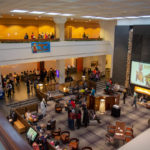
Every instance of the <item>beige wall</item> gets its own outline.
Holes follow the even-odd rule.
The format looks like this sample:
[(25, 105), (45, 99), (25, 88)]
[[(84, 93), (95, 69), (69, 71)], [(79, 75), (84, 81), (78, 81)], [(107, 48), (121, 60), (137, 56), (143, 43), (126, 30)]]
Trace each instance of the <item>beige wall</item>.
[(36, 62), (34, 63), (29, 63), (17, 64), (4, 66), (0, 66), (0, 70), (2, 75), (6, 75), (10, 73), (14, 73), (15, 72), (20, 74), (21, 72), (25, 71), (29, 70), (28, 71), (32, 70), (33, 71), (35, 69), (37, 69), (37, 63)]
[(112, 61), (112, 55), (106, 55), (106, 63), (107, 61), (105, 68), (111, 68), (111, 67), (112, 63), (111, 65)]
[[(103, 72), (105, 71), (106, 57), (105, 55), (100, 55), (102, 56), (96, 56), (84, 57), (83, 60), (83, 67), (86, 68), (91, 68), (91, 64), (92, 61), (97, 61), (98, 63), (98, 67), (102, 73)], [(93, 67), (92, 67), (93, 70), (95, 68)]]
[[(32, 62), (34, 63), (27, 63), (17, 64), (4, 66), (0, 66), (0, 71), (2, 75), (6, 75), (10, 73), (14, 73), (15, 72), (20, 74), (21, 72), (25, 71), (29, 70), (28, 71), (32, 70), (33, 71), (35, 69), (37, 69), (37, 62)], [(57, 69), (56, 68), (56, 60), (53, 60), (49, 61), (45, 61), (45, 69), (48, 70), (51, 68)], [(69, 65), (75, 66), (76, 64), (76, 59), (74, 58), (69, 58), (71, 59), (66, 59), (65, 62), (65, 66), (67, 67)]]

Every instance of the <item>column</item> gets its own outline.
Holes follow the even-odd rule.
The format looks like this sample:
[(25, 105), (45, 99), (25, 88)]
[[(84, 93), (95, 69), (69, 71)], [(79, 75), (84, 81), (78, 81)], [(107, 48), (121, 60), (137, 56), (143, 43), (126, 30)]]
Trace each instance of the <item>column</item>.
[(58, 17), (56, 18), (54, 18), (54, 22), (56, 23), (55, 32), (56, 39), (57, 38), (61, 39), (60, 40), (60, 41), (64, 41), (65, 39), (65, 26), (66, 18), (60, 17), (62, 18)]
[(117, 21), (112, 21), (108, 20), (110, 21), (104, 21), (104, 20), (102, 21), (101, 19), (100, 24), (100, 37), (107, 41), (110, 41), (111, 46), (111, 50), (110, 50), (111, 52), (110, 53), (112, 57), (111, 60), (111, 70), (110, 77), (112, 77), (113, 65), (113, 61), (114, 47), (114, 43), (115, 29), (116, 24), (117, 26)]
[(102, 56), (98, 56), (98, 64), (99, 68), (102, 73), (105, 73), (106, 59), (106, 55), (100, 55)]
[(2, 87), (2, 82), (1, 75), (1, 71), (0, 73), (0, 90)]
[(65, 60), (63, 59), (59, 60), (56, 60), (56, 67), (58, 71), (59, 69), (59, 84), (61, 84), (65, 82)]

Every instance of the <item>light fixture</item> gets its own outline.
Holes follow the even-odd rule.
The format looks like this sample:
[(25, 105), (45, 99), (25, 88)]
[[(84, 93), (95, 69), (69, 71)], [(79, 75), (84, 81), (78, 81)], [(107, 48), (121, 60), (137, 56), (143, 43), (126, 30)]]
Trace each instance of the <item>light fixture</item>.
[(125, 16), (127, 17), (123, 17), (129, 19), (140, 18), (137, 16)]
[(92, 18), (96, 16), (94, 16), (80, 16), (83, 18)]
[(100, 102), (99, 110), (101, 114), (104, 114), (105, 112), (105, 99), (101, 99)]
[(22, 17), (18, 17), (18, 19), (22, 19)]
[(12, 10), (9, 12), (20, 13), (25, 13), (29, 11), (25, 10)]
[(38, 11), (33, 11), (28, 13), (35, 14), (44, 14), (46, 12)]
[(60, 16), (75, 16), (72, 14), (60, 14)]
[(147, 16), (140, 16), (138, 17), (145, 18), (150, 18), (150, 15), (145, 15)]
[(50, 12), (48, 13), (45, 14), (47, 15), (60, 15), (60, 13)]

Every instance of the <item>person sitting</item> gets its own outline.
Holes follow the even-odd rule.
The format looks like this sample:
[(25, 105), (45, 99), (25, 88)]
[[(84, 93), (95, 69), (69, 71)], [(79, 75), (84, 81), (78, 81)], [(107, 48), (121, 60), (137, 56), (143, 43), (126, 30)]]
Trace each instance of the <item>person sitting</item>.
[(31, 123), (38, 121), (37, 120), (37, 118), (34, 114), (33, 116), (29, 110), (25, 113), (25, 116), (26, 120), (30, 122)]
[(58, 102), (56, 102), (55, 106), (55, 110), (58, 114), (59, 113), (62, 111), (62, 107), (60, 103)]
[(13, 125), (14, 122), (17, 121), (17, 114), (14, 112), (16, 111), (10, 110), (10, 114), (7, 118), (9, 122)]
[(95, 111), (91, 110), (90, 112), (89, 110), (89, 114), (90, 120), (95, 120), (99, 123), (101, 123), (100, 118), (96, 115)]

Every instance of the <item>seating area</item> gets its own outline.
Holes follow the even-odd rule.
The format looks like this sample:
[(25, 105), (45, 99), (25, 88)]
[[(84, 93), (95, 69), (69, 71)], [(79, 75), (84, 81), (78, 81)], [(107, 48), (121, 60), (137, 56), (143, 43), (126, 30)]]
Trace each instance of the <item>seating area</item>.
[(109, 124), (107, 127), (106, 139), (107, 141), (108, 142), (112, 144), (115, 144), (116, 140), (115, 142), (116, 139), (118, 143), (119, 140), (122, 140), (124, 144), (125, 143), (130, 142), (134, 137), (133, 132), (133, 128), (132, 124), (131, 127), (126, 126), (125, 122), (116, 121), (116, 124), (114, 125)]

